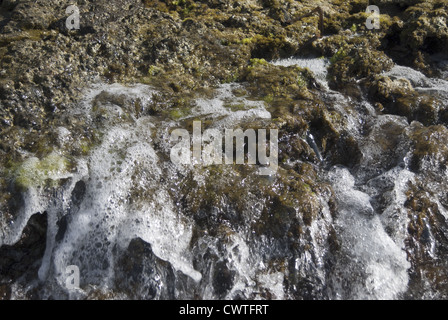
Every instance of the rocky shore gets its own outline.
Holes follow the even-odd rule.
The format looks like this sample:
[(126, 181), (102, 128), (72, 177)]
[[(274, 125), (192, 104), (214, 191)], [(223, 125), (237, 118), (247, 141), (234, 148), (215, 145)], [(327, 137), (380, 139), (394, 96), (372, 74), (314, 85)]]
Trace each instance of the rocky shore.
[[(204, 180), (199, 184), (194, 174), (174, 177), (169, 183), (170, 196), (182, 214), (194, 224), (190, 243), (194, 268), (202, 274), (202, 283), (195, 283), (155, 254), (145, 241), (133, 238), (127, 250), (117, 258), (117, 277), (112, 291), (88, 290), (83, 298), (176, 298), (180, 295), (190, 298), (202, 297), (209, 282), (216, 298), (226, 298), (237, 279), (231, 263), (222, 257), (233, 234), (244, 231), (264, 249), (264, 262), (269, 270), (286, 274), (283, 284), (285, 299), (329, 299), (339, 290), (332, 277), (337, 274), (344, 245), (336, 221), (343, 205), (334, 184), (321, 173), (334, 165), (348, 167), (366, 193), (374, 178), (403, 163), (416, 178), (404, 187), (403, 211), (396, 213), (406, 220), (404, 250), (410, 266), (408, 287), (397, 298), (413, 299), (448, 298), (448, 217), (444, 213), (448, 205), (446, 162), (448, 158), (448, 96), (419, 90), (421, 83), (394, 76), (394, 66), (408, 67), (431, 79), (448, 80), (448, 2), (441, 0), (332, 0), (328, 1), (228, 0), (113, 0), (77, 0), (80, 16), (80, 30), (68, 30), (66, 26), (68, 0), (2, 0), (0, 10), (0, 240), (0, 298), (40, 298), (47, 295), (47, 286), (35, 280), (48, 242), (46, 212), (31, 217), (17, 242), (5, 243), (6, 235), (23, 207), (27, 190), (38, 188), (47, 198), (58, 197), (58, 191), (70, 182), (70, 174), (79, 171), (78, 159), (89, 156), (102, 143), (110, 124), (127, 124), (147, 116), (174, 121), (189, 129), (195, 117), (187, 117), (198, 98), (212, 98), (217, 87), (231, 83), (242, 85), (234, 94), (264, 102), (272, 117), (268, 128), (279, 130), (279, 168), (275, 183), (260, 179), (250, 169), (238, 167), (202, 169)], [(86, 89), (97, 83), (146, 84), (155, 90), (150, 105), (122, 94), (104, 92), (96, 96), (90, 113), (77, 112)], [(328, 88), (345, 98), (333, 103), (313, 72), (304, 67), (276, 65), (270, 62), (294, 56), (319, 58), (328, 61)], [(394, 189), (390, 186), (370, 195), (373, 213), (383, 219), (395, 219), (385, 209), (391, 207)], [(165, 279), (175, 290), (141, 287), (136, 279), (145, 272), (150, 279)], [(365, 24), (368, 4), (380, 7), (380, 30), (368, 30)], [(136, 202), (151, 198), (151, 191), (137, 186), (143, 174), (136, 171), (130, 197)], [(373, 122), (355, 107), (365, 101), (373, 107), (371, 112), (386, 119), (383, 123)], [(324, 11), (323, 35), (319, 38), (318, 14), (292, 22), (296, 18), (307, 14), (318, 6)], [(282, 298), (261, 285), (259, 296), (234, 293), (232, 298)], [(70, 206), (82, 200), (85, 187), (80, 183), (73, 189)], [(210, 237), (220, 239), (215, 251), (202, 249), (201, 243)], [(251, 198), (262, 199), (262, 207), (256, 216), (250, 214)], [(125, 111), (114, 119), (104, 108), (110, 103)], [(241, 125), (242, 129), (263, 127), (267, 122), (253, 121)], [(297, 268), (297, 262), (308, 253), (311, 257), (305, 269)], [(312, 133), (324, 161), (306, 140)], [(159, 157), (163, 158), (162, 142), (153, 137)], [(320, 223), (319, 236), (311, 236), (313, 223)], [(387, 234), (396, 241), (398, 230), (386, 229)], [(143, 264), (155, 266), (151, 271), (136, 270)], [(375, 149), (378, 159), (366, 153), (369, 146)], [(347, 114), (352, 114), (359, 123), (353, 125)], [(134, 273), (136, 278), (127, 282), (125, 276)], [(346, 114), (334, 107), (342, 103)], [(353, 135), (352, 126), (362, 128)], [(64, 225), (62, 214), (57, 226)], [(345, 299), (351, 294), (347, 288)]]

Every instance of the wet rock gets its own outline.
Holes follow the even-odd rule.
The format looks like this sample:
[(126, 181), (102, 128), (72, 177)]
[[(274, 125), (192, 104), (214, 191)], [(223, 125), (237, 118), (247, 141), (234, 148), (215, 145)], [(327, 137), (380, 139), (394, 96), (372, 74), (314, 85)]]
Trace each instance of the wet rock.
[(391, 78), (384, 76), (378, 76), (370, 89), (370, 94), (373, 99), (383, 105), (386, 113), (390, 113), (407, 117), (409, 121), (417, 120), (426, 125), (437, 124), (439, 121), (441, 115), (443, 116), (444, 109), (441, 101), (427, 94), (416, 92), (409, 80), (400, 78), (392, 80)]
[(47, 217), (46, 213), (41, 214), (40, 213), (32, 216), (24, 229), (20, 239), (15, 245), (3, 245), (0, 249), (0, 282), (2, 290), (0, 292), (3, 292), (3, 298), (10, 297), (11, 290), (9, 285), (17, 281), (26, 283), (37, 279), (37, 272), (46, 247)]
[(17, 1), (17, 4), (9, 3), (5, 5), (9, 7), (15, 6), (14, 7), (11, 18), (13, 21), (17, 21), (17, 27), (23, 29), (47, 29), (51, 23), (55, 16), (52, 10), (49, 10), (49, 5), (54, 5), (58, 2), (54, 1), (49, 1), (43, 5), (42, 3), (33, 3), (29, 1), (25, 2), (21, 1)]
[(260, 97), (273, 97), (273, 99), (292, 100), (304, 97), (312, 97), (308, 90), (313, 77), (308, 70), (295, 67), (289, 67), (275, 66), (266, 62), (264, 59), (251, 59), (251, 65), (243, 72), (242, 80), (249, 82), (248, 90), (250, 91), (252, 95)]
[(175, 282), (176, 278), (175, 273), (170, 263), (162, 260), (155, 256), (150, 245), (139, 238), (131, 240), (127, 249), (118, 259), (115, 272), (115, 284), (118, 290), (124, 292), (131, 299), (175, 299)]
[(409, 134), (414, 146), (412, 157), (410, 164), (412, 169), (420, 173), (443, 172), (446, 168), (446, 162), (448, 155), (448, 129), (444, 126), (440, 125), (436, 126), (425, 127), (415, 122), (411, 127)]
[(7, 285), (0, 285), (0, 300), (10, 300), (11, 296), (11, 288)]
[(330, 79), (330, 86), (333, 88), (341, 89), (348, 83), (367, 77), (371, 77), (391, 69), (393, 64), (392, 60), (382, 52), (369, 45), (368, 41), (362, 40), (360, 42), (352, 45), (343, 46), (335, 53), (331, 59), (332, 64), (329, 69)]
[[(430, 191), (424, 181), (418, 181), (408, 190), (406, 206), (408, 209), (408, 214), (409, 222), (408, 227), (409, 235), (406, 248), (407, 253), (412, 266), (410, 274), (410, 280), (407, 292), (405, 297), (408, 299), (446, 299), (447, 286), (448, 282), (448, 275), (446, 271), (446, 263), (447, 245), (445, 240), (447, 236), (446, 207), (441, 206), (436, 200), (439, 196)], [(445, 186), (439, 186), (439, 190)], [(427, 286), (428, 282), (432, 285)]]
[[(150, 245), (135, 238), (123, 252), (118, 252), (115, 287), (109, 291), (91, 289), (86, 298), (145, 298), (150, 299), (203, 298), (204, 292), (210, 292), (210, 297), (268, 298), (285, 296), (297, 299), (330, 298), (329, 279), (338, 259), (349, 264), (340, 253), (344, 243), (332, 223), (344, 207), (370, 218), (384, 207), (391, 187), (382, 189), (371, 209), (364, 193), (361, 204), (351, 202), (350, 193), (340, 199), (319, 176), (325, 165), (342, 164), (359, 173), (357, 178), (366, 181), (404, 162), (424, 180), (408, 194), (410, 238), (407, 248), (413, 266), (408, 297), (422, 297), (425, 279), (430, 279), (435, 291), (446, 292), (445, 275), (444, 213), (436, 200), (446, 203), (444, 192), (430, 193), (434, 182), (444, 185), (439, 173), (445, 171), (447, 136), (445, 126), (434, 126), (446, 120), (446, 107), (436, 98), (416, 92), (412, 84), (407, 81), (379, 75), (401, 61), (435, 75), (431, 55), (447, 51), (446, 4), (440, 1), (381, 0), (376, 3), (381, 6), (381, 30), (365, 30), (365, 1), (302, 2), (210, 0), (78, 1), (81, 15), (81, 29), (69, 31), (65, 26), (65, 4), (52, 0), (46, 2), (3, 0), (1, 6), (0, 64), (1, 134), (0, 149), (1, 229), (5, 227), (23, 203), (21, 191), (42, 186), (55, 187), (47, 172), (75, 170), (71, 159), (88, 156), (110, 125), (134, 124), (135, 120), (147, 115), (178, 120), (190, 111), (196, 98), (210, 93), (210, 88), (225, 82), (240, 82), (252, 99), (263, 100), (274, 118), (270, 126), (280, 130), (280, 167), (275, 177), (259, 178), (246, 166), (211, 167), (199, 169), (192, 174), (174, 176), (169, 184), (171, 196), (180, 213), (193, 222), (192, 254), (194, 267), (203, 275), (200, 285), (174, 269), (171, 264), (156, 257)], [(21, 242), (11, 247), (2, 247), (2, 281), (21, 281), (23, 277), (33, 279), (45, 246), (45, 223), (39, 220), (36, 227), (28, 226)], [(84, 88), (94, 82), (147, 83), (160, 92), (150, 107), (119, 94), (102, 93), (96, 97), (91, 113), (83, 114), (78, 103)], [(332, 101), (308, 69), (274, 66), (269, 60), (306, 53), (318, 54), (330, 59), (329, 79), (331, 88), (345, 93), (352, 101)], [(409, 122), (416, 120), (410, 127), (403, 118), (387, 117), (386, 121), (366, 124), (365, 117), (356, 111), (365, 93), (386, 113), (405, 116)], [(318, 6), (325, 12), (323, 39), (317, 40), (317, 15), (293, 21)], [(71, 212), (76, 212), (85, 195), (86, 185), (80, 180), (71, 194)], [(252, 282), (271, 275), (270, 270), (285, 275), (275, 281), (280, 290)], [(132, 203), (154, 192), (143, 187), (128, 195)], [(62, 241), (69, 218), (65, 216), (58, 220), (57, 241)], [(106, 251), (94, 258), (90, 266), (107, 269)], [(244, 270), (249, 256), (259, 259), (260, 270)], [(0, 285), (0, 297), (11, 297), (10, 283)], [(244, 234), (256, 248), (245, 249), (239, 234)], [(243, 125), (252, 128), (267, 125), (256, 121)], [(160, 146), (157, 150), (161, 163), (167, 158)], [(260, 294), (243, 289), (258, 286)], [(424, 266), (424, 260), (433, 262), (433, 267)], [(136, 174), (133, 183), (137, 184), (141, 175)], [(306, 140), (311, 133), (316, 143)]]
[(14, 8), (19, 2), (18, 0), (4, 0), (3, 2), (2, 0), (1, 7), (7, 9), (5, 10), (10, 10)]
[(81, 180), (76, 183), (74, 188), (72, 192), (72, 205), (76, 207), (80, 207), (79, 206), (83, 200), (86, 190), (86, 185), (84, 181)]
[(366, 181), (392, 169), (396, 167), (404, 164), (406, 156), (410, 148), (410, 144), (407, 139), (406, 130), (408, 123), (405, 118), (391, 115), (384, 115), (368, 126), (368, 134), (365, 140), (359, 144), (362, 155), (359, 164), (358, 176), (363, 177)]
[(389, 32), (387, 37), (388, 41), (394, 41), (396, 45), (391, 45), (390, 53), (394, 60), (403, 65), (408, 65), (416, 68), (428, 75), (435, 75), (438, 73), (431, 55), (440, 52), (446, 52), (445, 42), (447, 37), (446, 18), (446, 3), (437, 1), (414, 1), (402, 7), (398, 14), (403, 22), (399, 28), (395, 29), (396, 33)]
[(223, 298), (232, 287), (233, 286), (234, 272), (228, 269), (224, 261), (220, 261), (214, 265), (213, 285), (215, 292), (219, 298)]

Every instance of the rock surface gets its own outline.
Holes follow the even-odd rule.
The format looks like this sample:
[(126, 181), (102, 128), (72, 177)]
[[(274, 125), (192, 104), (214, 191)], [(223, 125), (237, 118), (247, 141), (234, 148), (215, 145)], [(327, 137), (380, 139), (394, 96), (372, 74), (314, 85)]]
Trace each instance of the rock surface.
[[(343, 251), (344, 233), (338, 229), (338, 218), (353, 202), (338, 199), (338, 183), (327, 179), (328, 167), (342, 165), (350, 169), (357, 180), (356, 186), (371, 197), (372, 209), (356, 211), (386, 220), (399, 186), (370, 187), (375, 179), (398, 166), (403, 166), (417, 178), (405, 186), (404, 212), (399, 213), (407, 222), (403, 248), (410, 264), (408, 288), (393, 298), (447, 298), (448, 278), (446, 262), (448, 205), (446, 181), (448, 100), (422, 91), (418, 84), (386, 74), (397, 64), (411, 67), (425, 75), (448, 80), (441, 64), (448, 51), (448, 3), (441, 0), (422, 1), (388, 0), (368, 1), (381, 9), (380, 30), (367, 30), (365, 26), (367, 1), (187, 0), (166, 1), (160, 0), (79, 0), (80, 30), (66, 30), (66, 1), (3, 0), (0, 7), (0, 242), (0, 299), (47, 297), (49, 288), (40, 283), (21, 295), (11, 293), (13, 282), (25, 286), (35, 278), (44, 254), (46, 237), (56, 236), (46, 231), (44, 214), (31, 217), (17, 244), (3, 244), (4, 236), (23, 208), (28, 189), (39, 188), (51, 199), (70, 184), (81, 158), (90, 156), (93, 149), (102, 143), (107, 130), (114, 125), (135, 124), (136, 120), (147, 116), (174, 121), (188, 128), (194, 118), (187, 117), (198, 98), (214, 96), (214, 88), (227, 83), (242, 84), (241, 95), (264, 102), (272, 116), (269, 128), (279, 130), (279, 168), (275, 181), (265, 181), (242, 167), (202, 169), (200, 184), (194, 174), (176, 176), (166, 183), (177, 210), (194, 223), (190, 245), (194, 269), (201, 273), (202, 279), (196, 282), (156, 255), (151, 245), (135, 237), (122, 252), (116, 253), (117, 267), (113, 290), (94, 289), (79, 297), (92, 299), (105, 298), (261, 298), (324, 299), (341, 297), (335, 292), (343, 291), (350, 297), (357, 297), (350, 289), (341, 288), (334, 278), (341, 269), (337, 262)], [(157, 91), (149, 105), (123, 94), (103, 92), (95, 96), (91, 112), (77, 112), (86, 89), (96, 83), (147, 84)], [(248, 280), (238, 273), (241, 264), (229, 253), (243, 232), (258, 248), (264, 266), (258, 274), (247, 273)], [(316, 75), (306, 67), (273, 65), (270, 61), (295, 55), (321, 57), (329, 61), (328, 80), (332, 94), (320, 85)], [(136, 171), (131, 197), (136, 203), (151, 196), (153, 191), (137, 186), (145, 173)], [(292, 22), (294, 18), (305, 15), (318, 5), (325, 11), (323, 39), (316, 39), (318, 31), (317, 15)], [(83, 200), (86, 187), (79, 184), (68, 203), (69, 212), (76, 212)], [(269, 271), (287, 275), (278, 283), (285, 288), (281, 296), (274, 288), (276, 282), (262, 283)], [(250, 121), (241, 128), (261, 128), (265, 122)], [(260, 199), (261, 209), (255, 212), (249, 199)], [(360, 108), (366, 96), (374, 111)], [(161, 146), (155, 149), (161, 159), (168, 156)], [(122, 113), (110, 113), (110, 105), (119, 107)], [(248, 293), (247, 288), (256, 286), (259, 290)], [(55, 241), (63, 241), (63, 231)], [(377, 297), (373, 288), (369, 297)], [(316, 143), (310, 144), (310, 133)]]

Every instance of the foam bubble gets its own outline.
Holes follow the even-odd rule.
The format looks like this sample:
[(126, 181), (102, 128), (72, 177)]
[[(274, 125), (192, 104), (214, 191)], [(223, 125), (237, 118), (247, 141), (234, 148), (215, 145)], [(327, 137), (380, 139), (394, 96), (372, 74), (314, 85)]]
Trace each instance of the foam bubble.
[[(342, 237), (342, 253), (345, 257), (343, 263), (337, 268), (336, 277), (332, 280), (335, 282), (336, 294), (343, 297), (347, 295), (351, 298), (358, 299), (394, 299), (407, 289), (408, 277), (407, 271), (410, 267), (403, 249), (404, 244), (395, 242), (386, 232), (379, 216), (375, 214), (370, 202), (370, 196), (354, 188), (354, 178), (346, 168), (337, 167), (332, 170), (329, 175), (334, 187), (339, 206), (338, 215), (335, 223)], [(349, 278), (350, 288), (345, 288), (339, 281), (341, 275), (344, 282)]]

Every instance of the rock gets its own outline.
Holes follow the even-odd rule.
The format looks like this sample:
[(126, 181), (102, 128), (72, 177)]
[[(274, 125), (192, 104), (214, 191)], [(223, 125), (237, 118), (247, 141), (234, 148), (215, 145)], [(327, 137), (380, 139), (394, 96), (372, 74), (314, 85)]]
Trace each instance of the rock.
[(367, 41), (361, 39), (361, 43), (348, 44), (342, 47), (335, 53), (331, 59), (331, 65), (329, 69), (330, 81), (330, 86), (333, 88), (341, 89), (350, 82), (364, 78), (372, 77), (389, 70), (393, 67), (393, 62), (387, 55), (371, 46)]
[(441, 102), (436, 98), (434, 98), (429, 95), (416, 92), (411, 83), (407, 80), (402, 78), (393, 80), (386, 76), (377, 76), (370, 90), (370, 95), (375, 102), (381, 103), (384, 107), (384, 112), (407, 117), (409, 122), (416, 120), (421, 122), (426, 125), (430, 125), (439, 123), (440, 115), (443, 115), (444, 109)]
[(7, 285), (0, 285), (0, 300), (10, 300), (11, 296), (11, 288)]
[(175, 283), (176, 279), (175, 272), (170, 263), (162, 260), (155, 256), (150, 245), (139, 238), (131, 240), (127, 249), (118, 259), (115, 272), (115, 283), (117, 292), (123, 292), (131, 299), (175, 299)]
[[(445, 240), (447, 235), (446, 210), (434, 200), (440, 197), (428, 188), (428, 184), (423, 180), (419, 180), (412, 185), (407, 194), (406, 208), (408, 209), (408, 217), (409, 221), (408, 228), (409, 234), (406, 249), (409, 259), (412, 265), (412, 270), (405, 298), (410, 299), (445, 299), (447, 290), (448, 276), (446, 272), (446, 259), (447, 245)], [(437, 186), (438, 190), (446, 192), (444, 184)], [(426, 279), (429, 279), (431, 286), (425, 288)]]
[(215, 264), (214, 268), (213, 281), (213, 286), (215, 290), (216, 295), (223, 299), (228, 292), (233, 286), (234, 272), (228, 269), (224, 261), (220, 261)]
[[(342, 244), (332, 220), (339, 214), (335, 193), (321, 177), (327, 166), (342, 164), (356, 172), (362, 166), (369, 166), (362, 178), (369, 179), (400, 164), (402, 160), (421, 179), (408, 191), (406, 207), (409, 211), (409, 240), (406, 246), (412, 265), (409, 297), (422, 297), (423, 281), (431, 281), (432, 292), (446, 292), (444, 214), (439, 202), (448, 203), (440, 174), (446, 170), (448, 132), (442, 124), (447, 122), (446, 106), (438, 99), (416, 91), (410, 82), (381, 75), (396, 63), (404, 63), (436, 76), (432, 55), (448, 51), (447, 6), (441, 1), (378, 0), (374, 3), (381, 6), (381, 30), (366, 30), (366, 1), (307, 2), (209, 0), (114, 0), (78, 1), (81, 18), (81, 30), (66, 30), (66, 4), (53, 0), (45, 1), (3, 0), (0, 12), (0, 133), (0, 231), (6, 227), (24, 205), (23, 191), (39, 187), (57, 188), (60, 179), (52, 182), (51, 173), (76, 171), (76, 160), (88, 156), (111, 125), (134, 125), (136, 119), (149, 115), (155, 119), (169, 119), (186, 125), (194, 119), (182, 119), (190, 112), (196, 98), (213, 94), (213, 86), (237, 81), (250, 98), (264, 102), (272, 117), (269, 127), (279, 129), (279, 171), (271, 178), (258, 177), (249, 166), (210, 167), (195, 169), (202, 179), (198, 182), (194, 174), (174, 176), (167, 184), (180, 218), (192, 220), (193, 235), (190, 246), (194, 268), (202, 274), (202, 280), (197, 283), (154, 254), (151, 245), (140, 239), (132, 239), (127, 248), (118, 250), (116, 276), (111, 289), (95, 288), (85, 298), (139, 298), (154, 299), (203, 298), (204, 291), (220, 298), (271, 298), (276, 296), (275, 288), (260, 287), (260, 293), (235, 289), (236, 285), (254, 288), (259, 279), (277, 272), (285, 277), (276, 282), (287, 298), (304, 299), (332, 298), (327, 282)], [(46, 222), (44, 213), (31, 219), (20, 241), (14, 246), (0, 248), (0, 299), (14, 297), (10, 282), (26, 286), (36, 280), (36, 271), (45, 248)], [(96, 96), (91, 112), (79, 112), (84, 89), (98, 82), (127, 84), (146, 83), (158, 92), (149, 106), (123, 95), (104, 92)], [(274, 59), (307, 54), (317, 55), (330, 60), (329, 77), (330, 87), (343, 93), (334, 93), (321, 87), (310, 70), (296, 66), (284, 67), (269, 63)], [(380, 112), (407, 117), (386, 116), (384, 121), (371, 126), (360, 103), (366, 93)], [(241, 275), (241, 265), (250, 262), (239, 237), (243, 233), (252, 245), (250, 258), (258, 258), (265, 267)], [(72, 192), (70, 212), (75, 213), (86, 196), (86, 182), (79, 181)], [(295, 20), (311, 12), (317, 5), (324, 11), (324, 38), (316, 40), (318, 31), (317, 15)], [(69, 221), (64, 215), (57, 223), (56, 241), (63, 241)], [(382, 203), (366, 210), (352, 203), (351, 209), (373, 217)], [(129, 196), (130, 202), (151, 192), (142, 187)], [(243, 129), (265, 127), (266, 122), (254, 121), (243, 124)], [(49, 296), (33, 287), (24, 297)], [(432, 259), (429, 253), (434, 244), (441, 260)], [(166, 160), (161, 147), (155, 146), (161, 162)], [(110, 111), (110, 105), (119, 108), (123, 113)], [(98, 262), (98, 266), (107, 268), (107, 260)], [(363, 204), (369, 202), (363, 194)]]
[(413, 123), (409, 131), (409, 135), (414, 145), (414, 148), (411, 161), (411, 168), (418, 172), (426, 173), (443, 171), (446, 167), (446, 161), (448, 158), (448, 129), (442, 125), (425, 127), (418, 123)]
[(4, 245), (0, 247), (0, 299), (9, 299), (11, 296), (11, 284), (17, 281), (25, 286), (32, 280), (37, 278), (37, 273), (46, 247), (47, 225), (47, 213), (39, 213), (32, 216), (24, 229), (20, 239), (15, 245)]

